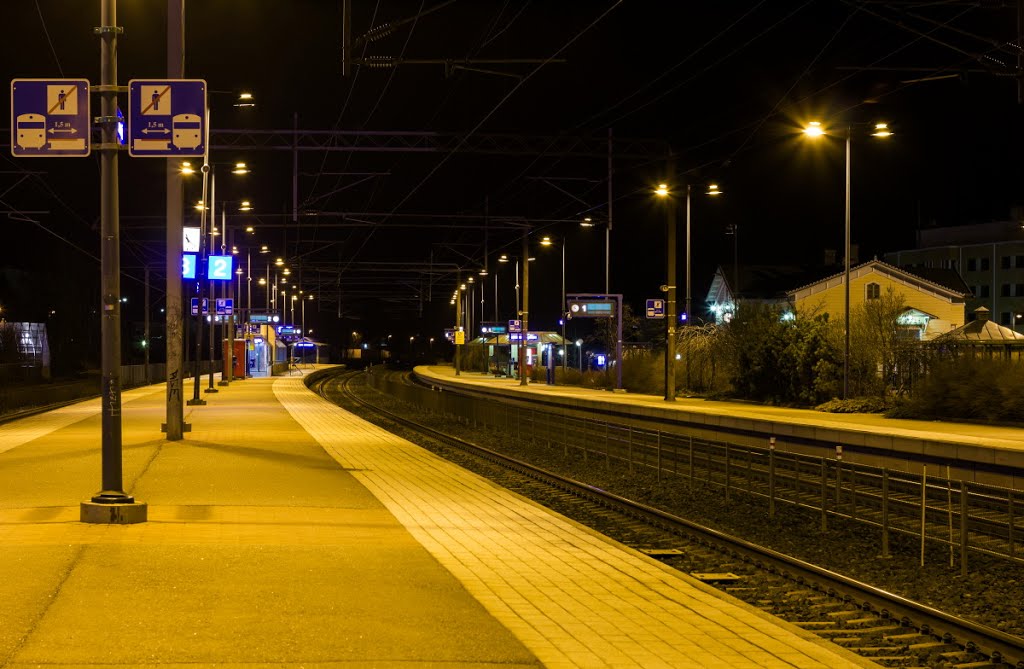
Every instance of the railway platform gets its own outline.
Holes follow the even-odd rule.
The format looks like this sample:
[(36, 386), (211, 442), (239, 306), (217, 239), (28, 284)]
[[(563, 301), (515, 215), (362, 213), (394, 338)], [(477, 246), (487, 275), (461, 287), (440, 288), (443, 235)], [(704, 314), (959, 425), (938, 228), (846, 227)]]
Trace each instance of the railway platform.
[(875, 665), (776, 619), (455, 466), (319, 398), (296, 376), (237, 381), (185, 415), (192, 428), (183, 441), (169, 442), (162, 437), (163, 385), (124, 392), (122, 440), (125, 490), (149, 505), (148, 522), (136, 525), (91, 525), (78, 522), (79, 502), (98, 490), (100, 473), (100, 401), (91, 400), (0, 426), (0, 667), (328, 667), (553, 667), (850, 667)]
[(441, 385), (460, 386), (511, 399), (539, 402), (549, 407), (586, 410), (678, 424), (705, 435), (726, 434), (741, 443), (764, 446), (764, 435), (777, 436), (779, 448), (819, 455), (806, 445), (844, 445), (844, 459), (861, 464), (892, 467), (900, 462), (907, 471), (918, 471), (922, 461), (950, 464), (955, 478), (1024, 490), (1024, 429), (1016, 427), (954, 422), (890, 419), (878, 414), (841, 414), (746, 403), (680, 397), (671, 404), (659, 396), (532, 382), (522, 387), (519, 380), (464, 370), (457, 377), (451, 365), (416, 366), (415, 372), (421, 379)]

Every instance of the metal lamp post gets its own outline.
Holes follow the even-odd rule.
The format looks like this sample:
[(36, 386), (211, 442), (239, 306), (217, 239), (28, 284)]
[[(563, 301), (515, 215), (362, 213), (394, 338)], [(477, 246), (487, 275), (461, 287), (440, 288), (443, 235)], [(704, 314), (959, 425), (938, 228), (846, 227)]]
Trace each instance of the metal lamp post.
[[(851, 166), (852, 124), (847, 124), (845, 130), (845, 181), (844, 236), (844, 344), (843, 367), (843, 399), (848, 399), (849, 395), (850, 330), (850, 299), (851, 237)], [(806, 135), (815, 138), (820, 137), (828, 133), (819, 121), (811, 121), (803, 131)], [(884, 138), (891, 136), (891, 131), (886, 122), (873, 123), (874, 131), (870, 134), (875, 137)]]
[[(566, 366), (567, 351), (565, 344), (565, 330), (566, 326), (565, 321), (566, 289), (566, 238), (561, 239), (561, 301), (559, 313), (560, 315), (559, 321), (561, 325), (563, 345), (563, 373)], [(555, 243), (549, 236), (545, 236), (540, 243), (543, 246), (551, 246)]]
[[(675, 402), (675, 362), (676, 314), (676, 218), (675, 205), (668, 184), (658, 184), (655, 194), (666, 200), (667, 264), (666, 277), (666, 283), (663, 289), (666, 294), (666, 336), (665, 369), (664, 375), (665, 381), (664, 401)], [(674, 174), (674, 160), (669, 160), (669, 174)]]

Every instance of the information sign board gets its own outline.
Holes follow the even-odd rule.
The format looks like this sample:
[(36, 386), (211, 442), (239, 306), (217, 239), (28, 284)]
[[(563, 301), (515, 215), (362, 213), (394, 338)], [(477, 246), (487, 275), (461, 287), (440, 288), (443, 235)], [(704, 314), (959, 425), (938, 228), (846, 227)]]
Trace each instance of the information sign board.
[(508, 327), (506, 323), (487, 322), (481, 323), (480, 332), (483, 334), (506, 334), (508, 331)]
[(616, 299), (598, 298), (588, 298), (584, 299), (568, 299), (568, 313), (570, 317), (611, 318), (615, 316), (617, 304)]
[(195, 279), (197, 275), (197, 256), (193, 253), (182, 253), (182, 279)]
[(128, 118), (129, 154), (134, 157), (199, 157), (205, 155), (206, 143), (206, 81), (196, 79), (169, 79), (147, 80), (134, 79), (129, 81), (129, 113)]
[(665, 300), (660, 298), (646, 300), (646, 318), (659, 319), (665, 317)]
[(16, 157), (84, 157), (90, 155), (91, 148), (90, 137), (91, 124), (89, 82), (83, 79), (13, 79), (11, 83), (11, 152)]
[(207, 276), (208, 280), (229, 281), (233, 279), (232, 271), (234, 259), (232, 255), (213, 255), (208, 257)]
[(197, 227), (186, 226), (182, 228), (183, 234), (183, 251), (189, 253), (198, 253), (200, 250), (200, 228)]

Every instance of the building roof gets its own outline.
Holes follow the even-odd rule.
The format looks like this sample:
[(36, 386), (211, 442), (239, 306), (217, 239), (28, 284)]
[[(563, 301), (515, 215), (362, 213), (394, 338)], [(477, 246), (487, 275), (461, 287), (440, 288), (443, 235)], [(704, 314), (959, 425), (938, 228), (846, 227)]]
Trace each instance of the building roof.
[[(732, 294), (739, 298), (784, 298), (787, 292), (792, 286), (809, 280), (812, 275), (804, 267), (787, 265), (730, 265), (720, 265), (715, 277), (720, 276)], [(731, 284), (739, 282), (736, 286)]]
[[(934, 274), (932, 278), (922, 275), (921, 267), (910, 270), (897, 267), (876, 259), (851, 267), (851, 275), (862, 273), (867, 270), (872, 270), (880, 272), (916, 286), (921, 289), (930, 290), (945, 295), (946, 297), (964, 299), (972, 294), (962, 279), (955, 281), (950, 276)], [(846, 272), (840, 272), (817, 280), (788, 291), (788, 295), (795, 296), (796, 293), (811, 289), (820, 285), (839, 281), (839, 286)], [(946, 285), (946, 283), (959, 283), (958, 287)], [(939, 284), (938, 279), (944, 282)]]
[(972, 292), (959, 273), (955, 270), (947, 268), (905, 267), (900, 267), (905, 271), (915, 275), (933, 283), (970, 296)]
[(1009, 328), (997, 324), (989, 318), (990, 312), (986, 307), (980, 307), (974, 311), (976, 318), (963, 326), (946, 333), (935, 339), (939, 342), (960, 341), (984, 345), (1000, 345), (1010, 343), (1017, 343), (1024, 344), (1024, 335), (1020, 334)]

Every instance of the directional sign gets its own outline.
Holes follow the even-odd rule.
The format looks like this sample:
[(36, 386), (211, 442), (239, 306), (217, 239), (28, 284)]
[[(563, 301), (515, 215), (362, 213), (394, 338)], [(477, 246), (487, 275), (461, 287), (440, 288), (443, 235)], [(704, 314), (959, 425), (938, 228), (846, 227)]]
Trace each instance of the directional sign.
[(508, 331), (506, 323), (488, 322), (482, 322), (480, 328), (480, 332), (483, 334), (506, 334)]
[(665, 317), (665, 300), (656, 298), (654, 299), (646, 299), (646, 318), (659, 319)]
[[(200, 301), (199, 298), (191, 298), (191, 314), (195, 316), (195, 315), (199, 315), (199, 305)], [(202, 314), (207, 316), (208, 312), (208, 298), (202, 298)]]
[(232, 280), (233, 255), (213, 255), (208, 257), (207, 278), (210, 280), (219, 280), (228, 281)]
[(72, 79), (13, 79), (11, 83), (11, 153), (17, 157), (83, 157), (90, 155), (90, 107), (89, 84), (88, 80)]
[(233, 315), (233, 298), (216, 298), (216, 303), (215, 307), (217, 316), (218, 315), (228, 316)]
[(598, 298), (591, 298), (587, 299), (568, 299), (568, 312), (571, 317), (608, 318), (614, 317), (616, 309), (617, 303), (615, 299)]
[(182, 279), (195, 279), (197, 275), (197, 256), (193, 253), (182, 253)]
[(508, 332), (513, 333), (522, 331), (522, 324), (521, 320), (508, 320)]
[(192, 79), (139, 80), (129, 80), (129, 155), (136, 157), (199, 157), (205, 154), (206, 122), (206, 81)]

